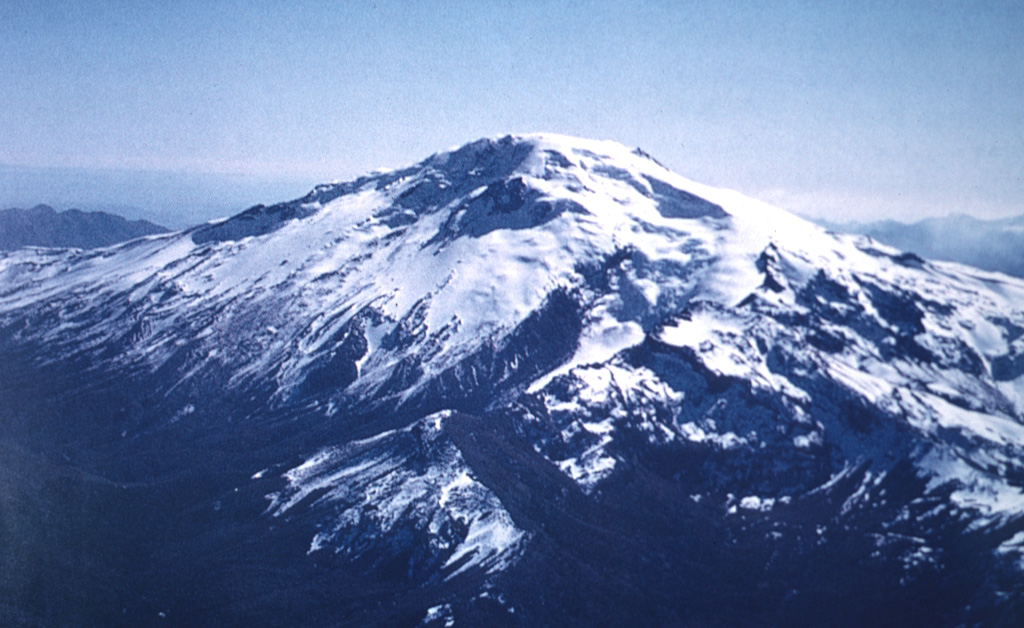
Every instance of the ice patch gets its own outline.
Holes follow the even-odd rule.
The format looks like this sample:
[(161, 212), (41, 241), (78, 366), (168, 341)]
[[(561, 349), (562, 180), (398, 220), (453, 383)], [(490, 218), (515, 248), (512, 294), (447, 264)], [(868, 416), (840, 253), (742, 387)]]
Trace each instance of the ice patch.
[(770, 511), (775, 505), (775, 499), (756, 496), (744, 496), (739, 502), (739, 507), (746, 510), (754, 510), (764, 512)]

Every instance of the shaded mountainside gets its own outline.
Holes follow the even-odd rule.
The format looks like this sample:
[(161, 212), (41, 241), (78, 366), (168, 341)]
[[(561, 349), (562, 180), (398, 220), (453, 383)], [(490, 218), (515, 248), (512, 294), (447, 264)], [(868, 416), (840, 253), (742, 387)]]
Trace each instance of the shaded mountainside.
[(405, 168), (317, 188), (301, 199), (252, 209), (225, 220), (96, 251), (26, 250), (0, 255), (0, 559), (0, 621), (13, 626), (805, 626), (1019, 626), (1024, 613), (1024, 282), (953, 264), (933, 263), (857, 236), (837, 236), (769, 205), (683, 179), (646, 155), (612, 143), (545, 135), (481, 140)]
[(143, 236), (167, 232), (166, 228), (144, 220), (128, 220), (122, 217), (104, 212), (85, 212), (75, 209), (58, 212), (48, 205), (38, 205), (29, 209), (0, 209), (0, 250), (12, 250), (27, 246), (67, 248), (97, 248), (111, 245)]
[(890, 220), (865, 223), (821, 223), (837, 231), (867, 235), (887, 245), (915, 253), (925, 258), (958, 262), (987, 270), (1000, 272), (1019, 277), (1024, 277), (1024, 216), (995, 220), (982, 220), (964, 215), (953, 215), (942, 218), (932, 218), (909, 224)]

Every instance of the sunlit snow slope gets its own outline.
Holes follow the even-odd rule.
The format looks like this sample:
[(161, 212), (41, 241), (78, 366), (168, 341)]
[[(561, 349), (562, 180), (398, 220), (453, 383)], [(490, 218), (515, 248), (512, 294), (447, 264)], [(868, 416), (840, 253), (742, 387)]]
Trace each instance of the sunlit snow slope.
[[(0, 256), (0, 352), (7, 377), (0, 409), (9, 475), (41, 473), (117, 487), (80, 507), (92, 517), (136, 530), (115, 560), (111, 599), (44, 613), (33, 592), (8, 582), (6, 613), (33, 621), (245, 621), (249, 612), (300, 625), (622, 624), (653, 608), (657, 625), (824, 622), (854, 625), (911, 615), (925, 626), (1017, 621), (1024, 600), (1024, 281), (956, 265), (927, 262), (862, 238), (836, 235), (761, 202), (685, 180), (643, 153), (613, 143), (540, 135), (483, 140), (434, 156), (412, 167), (318, 187), (305, 198), (269, 207), (258, 206), (227, 220), (96, 251), (24, 250)], [(33, 572), (31, 520), (59, 506), (20, 488), (8, 502), (10, 530), (29, 535), (26, 558), (10, 568)], [(44, 591), (91, 574), (85, 558), (79, 574), (42, 577)], [(128, 524), (105, 500), (136, 508), (143, 525)], [(208, 561), (217, 576), (192, 574), (188, 561)], [(134, 564), (148, 550), (152, 567)]]

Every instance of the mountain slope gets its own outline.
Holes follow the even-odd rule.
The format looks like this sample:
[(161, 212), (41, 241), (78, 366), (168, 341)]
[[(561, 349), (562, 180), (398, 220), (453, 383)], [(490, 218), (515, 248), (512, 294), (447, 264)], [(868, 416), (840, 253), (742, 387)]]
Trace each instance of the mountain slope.
[(0, 257), (0, 413), (8, 488), (2, 524), (9, 543), (0, 615), (15, 625), (512, 625), (741, 625), (1017, 625), (1024, 603), (1024, 282), (952, 264), (931, 263), (858, 237), (836, 236), (771, 206), (680, 178), (641, 152), (608, 143), (545, 135), (481, 140), (402, 169), (317, 188), (301, 200), (249, 210), (229, 219), (96, 252), (23, 250)]
[(107, 246), (143, 236), (166, 232), (167, 229), (144, 220), (129, 221), (123, 217), (103, 212), (85, 212), (75, 209), (58, 212), (47, 205), (38, 205), (29, 209), (10, 209), (0, 210), (0, 250), (12, 250), (26, 246), (93, 248)]

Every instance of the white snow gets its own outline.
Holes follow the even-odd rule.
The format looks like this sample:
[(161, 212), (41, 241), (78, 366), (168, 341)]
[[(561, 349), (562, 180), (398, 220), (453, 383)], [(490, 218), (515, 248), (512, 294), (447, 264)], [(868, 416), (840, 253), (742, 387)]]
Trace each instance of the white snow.
[[(456, 539), (454, 546), (442, 539), (435, 539), (435, 549), (449, 554), (445, 566), (454, 568), (449, 579), (475, 566), (489, 572), (499, 570), (518, 557), (518, 550), (527, 539), (527, 534), (518, 528), (495, 495), (475, 479), (458, 450), (441, 432), (446, 412), (440, 412), (401, 430), (388, 431), (371, 438), (319, 451), (302, 463), (284, 473), (287, 488), (267, 496), (270, 502), (268, 510), (276, 517), (285, 517), (314, 494), (320, 495), (306, 507), (318, 508), (326, 514), (322, 527), (311, 540), (308, 553), (327, 550), (346, 551), (336, 541), (348, 528), (367, 523), (384, 535), (406, 517), (413, 516), (424, 530), (437, 535), (444, 520), (457, 521), (469, 528), (464, 537)], [(419, 470), (406, 464), (410, 456), (428, 456), (430, 463)]]
[[(648, 340), (688, 349), (708, 370), (778, 393), (804, 428), (786, 440), (808, 451), (830, 439), (817, 417), (801, 415), (814, 393), (798, 387), (799, 375), (823, 375), (911, 428), (935, 448), (922, 463), (934, 483), (957, 482), (956, 502), (996, 519), (1024, 512), (1022, 489), (1007, 479), (1024, 468), (1024, 376), (995, 382), (994, 361), (1024, 352), (1024, 338), (1012, 338), (1011, 325), (1024, 327), (1024, 281), (946, 262), (910, 268), (896, 261), (897, 251), (858, 237), (835, 236), (784, 211), (738, 194), (689, 181), (620, 145), (545, 134), (520, 137), (531, 152), (512, 174), (541, 202), (572, 208), (524, 228), (503, 227), (470, 236), (472, 200), (482, 198), (497, 175), (478, 165), (472, 173), (446, 173), (447, 154), (434, 155), (399, 179), (392, 170), (370, 177), (355, 191), (322, 204), (300, 202), (312, 214), (264, 235), (196, 245), (188, 232), (164, 234), (96, 251), (29, 249), (0, 254), (0, 322), (19, 338), (52, 346), (54, 362), (71, 350), (96, 351), (138, 328), (113, 361), (156, 371), (188, 343), (194, 361), (177, 373), (182, 386), (210, 365), (234, 374), (228, 386), (241, 386), (254, 377), (272, 379), (284, 401), (352, 326), (364, 336), (369, 350), (356, 361), (357, 379), (324, 402), (328, 418), (341, 406), (341, 395), (371, 399), (401, 364), (416, 363), (424, 375), (397, 395), (408, 399), (434, 377), (484, 347), (495, 346), (559, 290), (571, 295), (582, 311), (583, 330), (572, 354), (528, 383), (529, 389), (566, 423), (558, 428), (567, 450), (551, 461), (589, 492), (618, 468), (613, 446), (623, 428), (640, 430), (655, 444), (679, 439), (724, 449), (759, 446), (751, 434), (719, 429), (713, 422), (655, 415), (654, 406), (679, 408), (686, 400), (652, 373), (626, 366), (618, 356)], [(440, 414), (425, 427), (432, 462), (419, 474), (405, 467), (410, 430), (397, 430), (339, 447), (326, 447), (282, 475), (288, 486), (271, 496), (270, 513), (284, 518), (301, 505), (329, 505), (338, 512), (311, 541), (310, 552), (331, 549), (342, 529), (367, 522), (384, 531), (410, 508), (430, 526), (457, 519), (469, 528), (448, 559), (492, 569), (525, 540), (495, 496), (476, 480), (453, 445), (443, 443)], [(834, 332), (842, 346), (832, 353), (811, 346), (806, 336), (764, 312), (806, 317), (814, 307), (828, 307), (881, 329), (893, 346), (898, 331), (872, 299), (869, 288), (913, 294), (924, 331), (910, 339), (936, 360), (889, 359), (863, 328), (832, 321), (817, 331)], [(670, 218), (662, 213), (651, 181), (660, 181), (722, 207), (725, 217)], [(445, 191), (463, 190), (435, 208), (395, 206), (402, 195), (432, 182)], [(825, 294), (800, 294), (819, 273), (849, 295), (849, 302), (829, 304)], [(768, 249), (780, 291), (768, 289), (755, 260)], [(777, 347), (793, 359), (791, 378), (769, 367), (768, 354)], [(571, 399), (549, 394), (554, 381), (570, 381)], [(973, 351), (981, 361), (975, 374), (956, 364)], [(943, 439), (948, 430), (965, 439), (970, 451)], [(757, 495), (739, 501), (742, 508), (764, 505)], [(388, 343), (399, 328), (409, 333), (402, 343)]]
[(998, 551), (1003, 554), (1016, 554), (1020, 568), (1024, 569), (1024, 531), (1017, 533), (1010, 539), (1001, 544)]
[(771, 510), (775, 504), (775, 498), (762, 497), (758, 496), (745, 496), (739, 500), (739, 507), (746, 510), (754, 510), (763, 512)]
[(1024, 515), (1024, 488), (1014, 486), (991, 475), (982, 472), (953, 453), (942, 449), (934, 449), (920, 463), (923, 468), (931, 473), (929, 488), (935, 488), (954, 481), (956, 488), (952, 495), (954, 503), (963, 508), (974, 510), (982, 516), (981, 520), (974, 523), (972, 527), (978, 527), (985, 521), (997, 521), (1004, 522), (1010, 518)]

